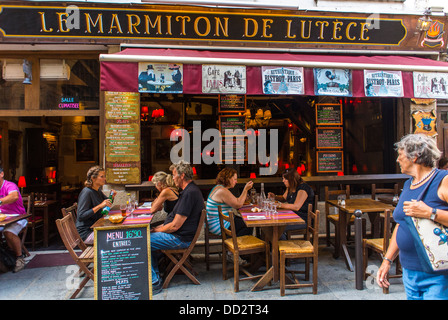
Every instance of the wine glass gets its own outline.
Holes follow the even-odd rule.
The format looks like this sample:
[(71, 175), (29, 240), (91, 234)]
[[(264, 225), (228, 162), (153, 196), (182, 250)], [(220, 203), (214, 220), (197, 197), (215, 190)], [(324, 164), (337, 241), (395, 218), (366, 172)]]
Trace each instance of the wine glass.
[(130, 213), (131, 218), (135, 217), (134, 216), (133, 213), (135, 209), (135, 201), (130, 201), (128, 207), (128, 209)]

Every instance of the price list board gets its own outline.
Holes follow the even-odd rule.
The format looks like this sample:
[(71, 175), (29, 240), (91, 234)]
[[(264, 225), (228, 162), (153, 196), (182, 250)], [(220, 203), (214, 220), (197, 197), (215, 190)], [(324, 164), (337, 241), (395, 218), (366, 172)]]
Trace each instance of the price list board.
[(343, 170), (343, 151), (317, 151), (317, 173), (342, 172)]
[(152, 300), (151, 262), (150, 247), (150, 237), (149, 224), (140, 224), (138, 225), (122, 225), (114, 227), (95, 228), (94, 248), (95, 252), (94, 261), (94, 291), (96, 300)]
[(326, 104), (320, 103), (322, 104), (316, 104), (316, 126), (325, 125), (343, 125), (342, 108), (342, 104)]
[(316, 130), (316, 144), (317, 148), (327, 149), (330, 148), (343, 148), (343, 136), (341, 127), (317, 127)]
[(105, 137), (106, 145), (105, 149), (106, 165), (106, 178), (109, 184), (123, 184), (140, 183), (141, 160), (140, 151), (140, 100), (139, 93), (117, 92), (105, 92)]
[[(246, 129), (246, 125), (245, 116), (233, 115), (219, 115), (219, 129), (221, 133), (222, 137), (221, 161), (228, 163), (235, 162), (242, 163), (247, 160), (247, 144), (246, 137), (244, 133)], [(232, 130), (230, 135), (226, 134), (226, 130)], [(241, 131), (239, 133), (234, 131), (240, 129)]]
[(220, 95), (219, 98), (219, 112), (222, 113), (232, 113), (245, 112), (246, 108), (246, 96), (244, 95)]

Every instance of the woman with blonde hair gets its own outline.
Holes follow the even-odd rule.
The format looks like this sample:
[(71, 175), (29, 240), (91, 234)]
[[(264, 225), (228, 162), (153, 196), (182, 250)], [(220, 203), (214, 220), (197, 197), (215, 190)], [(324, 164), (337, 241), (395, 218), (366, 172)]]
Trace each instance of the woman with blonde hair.
[(152, 202), (151, 209), (151, 213), (155, 213), (163, 209), (168, 215), (173, 209), (178, 200), (179, 196), (179, 192), (177, 187), (174, 182), (173, 176), (162, 171), (160, 171), (155, 173), (151, 181), (155, 185), (156, 189), (160, 192), (157, 198)]
[(87, 243), (93, 243), (93, 234), (91, 227), (96, 221), (102, 217), (101, 212), (104, 207), (109, 206), (109, 208), (112, 204), (108, 197), (101, 191), (106, 182), (106, 174), (104, 169), (99, 166), (93, 166), (88, 170), (86, 180), (84, 184), (85, 186), (80, 193), (78, 199), (78, 203), (76, 227), (82, 239)]
[[(234, 209), (238, 209), (242, 207), (246, 198), (248, 190), (254, 186), (252, 181), (247, 182), (241, 194), (238, 198), (231, 193), (229, 189), (234, 187), (237, 183), (237, 170), (227, 167), (218, 173), (216, 180), (216, 186), (211, 191), (208, 197), (206, 205), (207, 215), (207, 219), (209, 226), (210, 232), (217, 235), (221, 235), (218, 207), (220, 204), (223, 214), (228, 215), (228, 211)], [(241, 217), (235, 216), (235, 225), (237, 236), (248, 235), (252, 234), (252, 228), (248, 228)], [(224, 221), (226, 228), (230, 228), (230, 222)]]

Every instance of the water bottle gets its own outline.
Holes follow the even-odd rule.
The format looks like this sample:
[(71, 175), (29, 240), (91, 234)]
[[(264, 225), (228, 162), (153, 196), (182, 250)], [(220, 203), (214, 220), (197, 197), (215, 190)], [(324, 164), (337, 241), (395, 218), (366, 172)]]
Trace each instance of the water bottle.
[[(109, 206), (105, 206), (102, 210), (101, 214), (105, 216), (108, 215), (110, 211), (110, 207)], [(113, 194), (114, 194), (113, 190), (112, 190), (109, 196), (109, 198), (112, 204), (113, 200)]]

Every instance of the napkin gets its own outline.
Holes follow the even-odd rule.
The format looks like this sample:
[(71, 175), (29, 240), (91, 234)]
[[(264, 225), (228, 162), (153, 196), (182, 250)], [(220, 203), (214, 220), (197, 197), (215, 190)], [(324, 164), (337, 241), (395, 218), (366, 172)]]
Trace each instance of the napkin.
[(248, 215), (247, 218), (249, 220), (257, 220), (266, 219), (266, 216), (262, 215)]

